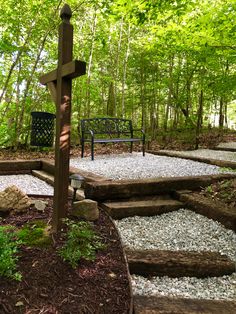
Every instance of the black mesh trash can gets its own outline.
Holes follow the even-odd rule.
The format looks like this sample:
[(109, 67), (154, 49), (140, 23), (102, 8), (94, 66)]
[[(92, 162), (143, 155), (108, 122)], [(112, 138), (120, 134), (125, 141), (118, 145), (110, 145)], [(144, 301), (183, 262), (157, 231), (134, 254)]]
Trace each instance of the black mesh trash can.
[(32, 119), (31, 134), (31, 138), (30, 145), (33, 146), (38, 146), (49, 147), (53, 146), (54, 140), (54, 123), (55, 115), (51, 113), (43, 112), (31, 112)]

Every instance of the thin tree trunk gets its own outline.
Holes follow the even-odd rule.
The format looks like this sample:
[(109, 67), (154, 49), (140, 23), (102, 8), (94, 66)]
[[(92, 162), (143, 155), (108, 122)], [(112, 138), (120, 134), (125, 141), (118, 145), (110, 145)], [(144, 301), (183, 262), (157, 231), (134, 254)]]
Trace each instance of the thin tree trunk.
[(219, 117), (219, 128), (222, 129), (223, 129), (224, 123), (224, 102), (222, 96), (220, 99)]
[(125, 108), (125, 89), (126, 77), (127, 69), (128, 59), (130, 51), (130, 22), (128, 25), (127, 42), (126, 52), (123, 64), (123, 71), (122, 88), (122, 98), (121, 102), (122, 112), (122, 116), (124, 119), (126, 115)]
[(197, 117), (196, 135), (195, 148), (196, 149), (200, 148), (199, 147), (199, 142), (200, 138), (199, 140), (200, 133), (202, 126), (203, 109), (203, 90), (200, 91), (199, 101), (199, 105)]
[(41, 46), (35, 61), (30, 75), (27, 80), (25, 89), (23, 97), (21, 101), (21, 110), (19, 115), (19, 119), (17, 119), (16, 128), (16, 135), (15, 150), (20, 142), (20, 134), (24, 131), (23, 127), (22, 129), (25, 112), (26, 100), (28, 95), (30, 86), (32, 83), (34, 74), (38, 64), (40, 60), (41, 55), (43, 51), (49, 31), (45, 34), (45, 35), (42, 41)]
[(93, 55), (95, 40), (96, 31), (97, 21), (97, 13), (95, 10), (94, 16), (92, 28), (92, 34), (90, 51), (89, 58), (87, 74), (86, 94), (86, 112), (87, 117), (90, 117), (91, 109), (90, 103), (91, 99), (91, 89), (90, 91), (91, 85), (91, 71), (93, 59)]
[(109, 92), (107, 106), (107, 115), (111, 117), (114, 117), (115, 115), (115, 108), (116, 104), (115, 99), (115, 95), (114, 84), (115, 83), (111, 82), (109, 88)]

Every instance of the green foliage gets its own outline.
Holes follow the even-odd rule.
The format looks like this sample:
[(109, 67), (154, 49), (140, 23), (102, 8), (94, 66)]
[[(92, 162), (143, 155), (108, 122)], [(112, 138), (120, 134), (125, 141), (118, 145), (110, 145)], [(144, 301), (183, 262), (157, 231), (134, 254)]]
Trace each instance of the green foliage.
[[(235, 69), (236, 60), (235, 53), (235, 0), (178, 0), (174, 1), (148, 0), (116, 0), (112, 1), (96, 0), (83, 1), (77, 0), (68, 0), (67, 3), (71, 6), (73, 14), (71, 21), (74, 27), (74, 57), (87, 62), (87, 74), (73, 81), (72, 116), (72, 144), (78, 143), (77, 122), (82, 118), (105, 116), (109, 111), (112, 115), (132, 118), (134, 124), (141, 124), (154, 140), (161, 130), (174, 130), (187, 124), (195, 127), (198, 120), (199, 94), (200, 89), (204, 92), (204, 100), (202, 118), (203, 127), (219, 121), (220, 103), (223, 104), (223, 114), (229, 125), (236, 122), (235, 113), (236, 82)], [(10, 0), (1, 3), (0, 11), (1, 15), (0, 66), (0, 147), (20, 146), (29, 142), (30, 136), (31, 111), (44, 111), (55, 112), (55, 106), (47, 89), (39, 84), (39, 77), (57, 67), (58, 37), (57, 29), (60, 21), (59, 14), (63, 2), (55, 0), (16, 1)]]
[(220, 171), (223, 172), (236, 172), (236, 169), (235, 169), (228, 167), (224, 167), (220, 168)]
[(211, 185), (209, 187), (208, 185), (205, 189), (206, 193), (210, 193), (209, 194), (213, 193), (213, 189)]
[(19, 240), (17, 240), (16, 234), (11, 227), (0, 226), (0, 276), (2, 276), (17, 280), (21, 280), (21, 273), (16, 271), (16, 264), (18, 260), (18, 258), (16, 254), (18, 252), (18, 248), (20, 244), (21, 244)]
[(47, 230), (47, 226), (44, 221), (35, 221), (25, 224), (17, 233), (18, 237), (24, 245), (32, 247), (46, 247), (50, 245), (51, 243), (51, 237), (48, 235)]
[(65, 222), (68, 228), (67, 235), (66, 234), (67, 239), (65, 244), (59, 251), (59, 255), (64, 259), (62, 260), (68, 261), (73, 268), (76, 268), (81, 258), (83, 258), (87, 260), (94, 261), (96, 257), (96, 251), (105, 247), (100, 238), (95, 232), (92, 227), (91, 223), (83, 221), (77, 222), (68, 219), (64, 219)]

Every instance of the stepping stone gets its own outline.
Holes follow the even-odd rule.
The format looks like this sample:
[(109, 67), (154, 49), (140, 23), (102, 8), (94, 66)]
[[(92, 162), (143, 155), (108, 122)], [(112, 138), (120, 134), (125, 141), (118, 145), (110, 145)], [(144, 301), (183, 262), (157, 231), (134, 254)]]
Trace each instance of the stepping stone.
[(176, 298), (164, 297), (158, 297), (134, 296), (134, 313), (137, 314), (199, 314), (236, 314), (236, 301), (215, 300), (193, 299)]
[(130, 273), (140, 275), (145, 277), (152, 276), (167, 276), (175, 278), (180, 277), (191, 277), (204, 278), (210, 276), (215, 277), (232, 274), (235, 270), (235, 263), (229, 259), (226, 255), (221, 255), (216, 252), (211, 252), (203, 251), (205, 252), (181, 251), (155, 250), (125, 250), (128, 261)]
[(121, 219), (127, 217), (131, 217), (136, 215), (141, 216), (152, 216), (161, 214), (172, 211), (177, 210), (183, 206), (182, 202), (176, 200), (170, 199), (157, 199), (132, 201), (114, 202), (106, 202), (101, 204), (101, 207), (105, 209), (112, 218), (117, 219)]

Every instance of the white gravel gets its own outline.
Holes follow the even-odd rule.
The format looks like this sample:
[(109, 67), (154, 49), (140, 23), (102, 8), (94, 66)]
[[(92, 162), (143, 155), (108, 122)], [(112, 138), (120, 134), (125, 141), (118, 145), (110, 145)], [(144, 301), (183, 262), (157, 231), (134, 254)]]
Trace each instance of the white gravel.
[[(177, 211), (151, 217), (129, 217), (115, 222), (120, 232), (124, 246), (133, 249), (159, 249), (175, 251), (181, 250), (198, 252), (205, 251), (219, 252), (228, 256), (231, 260), (236, 261), (236, 234), (231, 230), (227, 229), (221, 224), (189, 210), (185, 209), (181, 209)], [(191, 277), (171, 278), (166, 276), (162, 277), (157, 277), (145, 278), (141, 276), (133, 275), (132, 280), (133, 294), (145, 295), (181, 297), (185, 298), (222, 299), (232, 300), (236, 298), (236, 272), (231, 275), (219, 277), (210, 277), (202, 279)]]
[[(197, 149), (199, 150), (187, 151), (174, 151), (175, 152), (174, 153), (179, 155), (182, 156), (199, 157), (208, 158), (219, 160), (230, 161), (236, 162), (236, 152), (224, 151), (215, 150), (205, 149)], [(159, 151), (162, 152), (174, 152), (172, 151), (164, 150)]]
[(189, 210), (185, 209), (180, 209), (180, 210), (156, 216), (146, 217), (135, 216), (122, 219), (115, 222), (120, 232), (124, 246), (133, 249), (152, 249), (171, 250), (176, 251), (180, 250), (191, 251), (206, 251), (219, 252), (226, 255), (233, 260), (236, 261), (236, 235), (234, 231), (227, 229), (221, 224), (213, 220)]
[(233, 275), (218, 277), (209, 277), (202, 279), (197, 278), (193, 277), (189, 277), (171, 278), (166, 276), (162, 277), (152, 277), (148, 279), (141, 276), (133, 275), (131, 277), (133, 291), (134, 295), (161, 296), (177, 297), (199, 299), (232, 300), (236, 300), (236, 273), (231, 274)]
[(190, 176), (209, 175), (222, 173), (221, 168), (216, 166), (190, 160), (178, 158), (153, 155), (147, 153), (144, 158), (141, 153), (126, 154), (112, 155), (101, 155), (95, 156), (95, 160), (93, 162), (90, 157), (88, 157), (82, 159), (78, 158), (70, 160), (70, 166), (83, 170), (85, 170), (107, 178), (115, 180), (130, 179), (142, 179), (146, 178), (169, 177)]
[(1, 175), (0, 178), (0, 191), (2, 191), (9, 186), (14, 185), (21, 189), (24, 193), (28, 194), (47, 195), (53, 195), (53, 187), (38, 178), (31, 175), (25, 174), (23, 175)]

